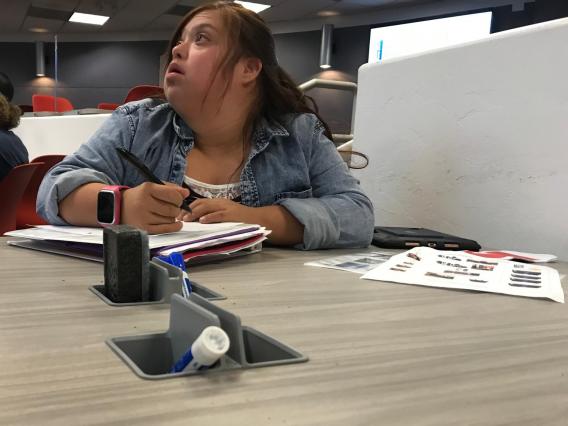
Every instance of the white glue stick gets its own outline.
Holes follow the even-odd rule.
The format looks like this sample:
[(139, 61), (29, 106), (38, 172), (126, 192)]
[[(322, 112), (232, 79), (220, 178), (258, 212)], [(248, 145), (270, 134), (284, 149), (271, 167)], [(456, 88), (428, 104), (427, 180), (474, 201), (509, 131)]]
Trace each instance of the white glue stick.
[(208, 368), (214, 364), (228, 351), (230, 344), (229, 338), (225, 331), (218, 327), (214, 326), (209, 326), (204, 329), (196, 340), (192, 344), (190, 348), (173, 366), (170, 373), (177, 373), (189, 369), (199, 370)]

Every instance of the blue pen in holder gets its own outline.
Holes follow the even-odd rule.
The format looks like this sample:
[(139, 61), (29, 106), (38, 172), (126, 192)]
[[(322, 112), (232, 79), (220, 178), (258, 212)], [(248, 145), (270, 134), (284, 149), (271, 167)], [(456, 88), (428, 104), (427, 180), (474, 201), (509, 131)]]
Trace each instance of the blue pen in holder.
[(168, 255), (162, 256), (158, 256), (158, 259), (177, 267), (182, 271), (183, 278), (182, 287), (182, 293), (185, 298), (189, 298), (189, 296), (192, 292), (191, 282), (188, 275), (183, 257), (180, 252), (175, 252)]

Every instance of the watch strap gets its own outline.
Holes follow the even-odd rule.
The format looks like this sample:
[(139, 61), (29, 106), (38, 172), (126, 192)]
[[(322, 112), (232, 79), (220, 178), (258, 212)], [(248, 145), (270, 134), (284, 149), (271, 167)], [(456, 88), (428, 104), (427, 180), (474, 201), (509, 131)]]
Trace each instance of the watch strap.
[(131, 188), (124, 185), (108, 185), (103, 187), (100, 191), (105, 191), (114, 193), (114, 204), (113, 223), (106, 223), (100, 222), (98, 223), (104, 227), (113, 225), (120, 224), (122, 203), (122, 191)]

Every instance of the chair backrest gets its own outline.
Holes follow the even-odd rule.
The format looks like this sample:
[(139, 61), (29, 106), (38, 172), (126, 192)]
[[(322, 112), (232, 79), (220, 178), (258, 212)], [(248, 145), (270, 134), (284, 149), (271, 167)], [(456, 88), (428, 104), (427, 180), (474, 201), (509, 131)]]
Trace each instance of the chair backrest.
[(67, 98), (59, 97), (57, 99), (57, 111), (60, 112), (70, 111), (74, 109), (73, 105), (72, 104)]
[(56, 111), (54, 97), (47, 95), (32, 95), (32, 106), (34, 112), (49, 111)]
[(38, 189), (46, 173), (55, 165), (65, 158), (65, 155), (44, 155), (33, 159), (31, 163), (40, 163), (29, 181), (22, 196), (17, 209), (16, 218), (16, 229), (26, 228), (32, 225), (47, 224), (36, 212), (36, 202)]
[(55, 105), (55, 98), (50, 95), (36, 95), (32, 95), (32, 106), (34, 112), (51, 111), (63, 112), (73, 110), (74, 108), (70, 101), (68, 99), (60, 97), (57, 98), (57, 105)]
[(114, 110), (120, 106), (120, 104), (114, 103), (102, 102), (97, 105), (97, 108), (100, 109), (110, 110)]
[(16, 230), (16, 216), (18, 207), (22, 196), (26, 188), (28, 183), (36, 170), (40, 165), (40, 163), (30, 163), (17, 166), (10, 171), (0, 182), (0, 199), (2, 199), (2, 208), (0, 208), (0, 235), (12, 230)]
[(139, 85), (141, 86), (136, 86), (131, 89), (128, 93), (124, 101), (126, 103), (143, 99), (150, 97), (159, 97), (164, 95), (163, 87), (148, 85)]

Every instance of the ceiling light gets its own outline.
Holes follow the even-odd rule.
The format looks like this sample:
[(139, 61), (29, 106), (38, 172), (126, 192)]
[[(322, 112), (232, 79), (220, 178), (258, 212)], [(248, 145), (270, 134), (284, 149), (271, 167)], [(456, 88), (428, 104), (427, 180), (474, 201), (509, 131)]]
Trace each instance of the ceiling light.
[(340, 13), (338, 11), (328, 10), (323, 10), (318, 12), (317, 11), (317, 15), (321, 17), (329, 17), (338, 16)]
[(110, 17), (98, 15), (74, 12), (72, 16), (69, 19), (70, 22), (82, 23), (86, 24), (99, 25), (103, 25)]
[(332, 42), (333, 30), (334, 26), (331, 24), (324, 24), (322, 27), (322, 35), (320, 53), (320, 68), (327, 69), (331, 67)]
[(41, 77), (41, 76), (45, 76), (45, 62), (44, 49), (44, 45), (42, 41), (37, 41), (36, 44), (36, 76)]
[(259, 13), (266, 9), (270, 8), (272, 6), (270, 5), (263, 4), (257, 3), (244, 1), (240, 1), (236, 0), (235, 3), (241, 4), (244, 7), (257, 13)]

